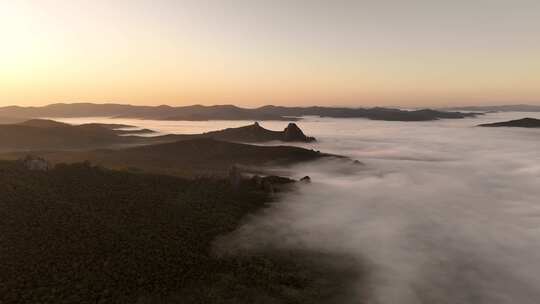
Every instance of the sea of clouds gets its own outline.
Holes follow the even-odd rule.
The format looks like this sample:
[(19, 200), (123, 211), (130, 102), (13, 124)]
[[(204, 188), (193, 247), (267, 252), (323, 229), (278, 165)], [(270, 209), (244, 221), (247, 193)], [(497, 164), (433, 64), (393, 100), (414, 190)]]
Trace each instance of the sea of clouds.
[[(311, 117), (298, 123), (307, 134), (318, 138), (318, 143), (301, 145), (309, 148), (348, 156), (363, 162), (364, 166), (355, 166), (350, 163), (325, 161), (300, 165), (293, 168), (282, 168), (298, 178), (309, 174), (313, 182), (283, 197), (266, 210), (252, 217), (235, 233), (227, 238), (227, 243), (238, 249), (265, 250), (270, 247), (288, 250), (307, 250), (351, 257), (359, 262), (351, 264), (368, 269), (366, 278), (357, 283), (358, 297), (350, 296), (351, 303), (357, 303), (369, 285), (369, 303), (391, 304), (398, 303), (505, 303), (540, 304), (540, 129), (504, 128), (480, 128), (476, 124), (528, 117), (540, 118), (540, 113), (493, 113), (475, 118), (426, 122), (390, 122), (359, 119), (331, 119)], [(129, 123), (167, 133), (194, 133), (253, 123), (240, 121), (226, 122), (123, 121), (104, 119), (104, 122)], [(262, 122), (263, 126), (272, 129), (283, 129), (287, 122)]]
[[(499, 113), (471, 119), (424, 122), (387, 122), (352, 119), (342, 120), (312, 118), (299, 124), (310, 134), (320, 139), (314, 149), (346, 155), (363, 162), (365, 166), (357, 167), (348, 163), (327, 161), (306, 164), (290, 168), (295, 177), (311, 175), (313, 182), (300, 188), (298, 192), (287, 194), (276, 204), (251, 219), (231, 237), (235, 247), (254, 250), (272, 247), (282, 249), (298, 249), (341, 254), (357, 258), (359, 267), (369, 267), (367, 280), (357, 283), (371, 286), (369, 303), (391, 304), (396, 303), (540, 303), (540, 130), (513, 128), (482, 128), (474, 126), (480, 123), (540, 115), (540, 113)], [(360, 294), (366, 286), (357, 286)]]

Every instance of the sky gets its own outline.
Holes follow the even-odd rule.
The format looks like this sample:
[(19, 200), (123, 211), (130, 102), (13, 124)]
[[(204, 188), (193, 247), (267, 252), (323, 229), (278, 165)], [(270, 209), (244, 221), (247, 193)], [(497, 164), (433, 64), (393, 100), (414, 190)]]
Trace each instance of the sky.
[(448, 106), (519, 103), (540, 104), (540, 0), (459, 0), (449, 1), (427, 0), (332, 1), (310, 0), (194, 0), (160, 1), (6, 0), (0, 2), (0, 105), (41, 105), (58, 102), (110, 102), (151, 105), (228, 104), (250, 107), (265, 105), (420, 106)]

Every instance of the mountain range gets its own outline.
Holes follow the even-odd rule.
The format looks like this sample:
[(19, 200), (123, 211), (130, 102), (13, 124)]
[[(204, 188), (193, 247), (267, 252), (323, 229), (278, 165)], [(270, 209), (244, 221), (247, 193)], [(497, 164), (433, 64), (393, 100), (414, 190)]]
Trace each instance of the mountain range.
[(446, 118), (459, 118), (472, 117), (477, 114), (471, 113), (451, 112), (428, 109), (414, 110), (405, 110), (390, 108), (361, 108), (327, 107), (314, 106), (310, 107), (286, 107), (269, 105), (257, 108), (243, 108), (232, 105), (222, 105), (208, 106), (198, 105), (174, 107), (165, 105), (157, 106), (139, 106), (115, 104), (72, 103), (72, 104), (59, 103), (40, 107), (31, 107), (9, 106), (0, 108), (0, 117), (23, 117), (28, 118), (51, 117), (106, 117), (129, 118), (163, 120), (188, 120), (192, 121), (211, 120), (296, 120), (303, 116), (314, 116), (338, 118), (364, 118), (376, 120), (403, 121), (425, 121)]
[(540, 105), (535, 105), (518, 104), (514, 105), (508, 105), (486, 106), (473, 106), (455, 107), (440, 109), (446, 111), (464, 111), (487, 112), (540, 112)]

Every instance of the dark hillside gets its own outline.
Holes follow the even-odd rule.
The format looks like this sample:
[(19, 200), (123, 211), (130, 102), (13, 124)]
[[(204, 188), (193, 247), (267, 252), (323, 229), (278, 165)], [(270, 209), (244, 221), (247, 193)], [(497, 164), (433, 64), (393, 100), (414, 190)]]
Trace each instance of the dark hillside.
[[(335, 156), (297, 147), (283, 146), (260, 146), (214, 140), (209, 138), (200, 138), (169, 143), (143, 146), (117, 150), (100, 150), (77, 152), (44, 152), (39, 154), (54, 163), (87, 161), (107, 167), (117, 169), (127, 169), (136, 168), (146, 172), (169, 174), (187, 177), (200, 176), (225, 176), (230, 166), (238, 164), (246, 166), (262, 167), (266, 165), (285, 165)], [(21, 158), (24, 154), (12, 154), (10, 158)]]
[(26, 303), (232, 303), (321, 303), (337, 294), (343, 295), (343, 280), (353, 274), (345, 268), (339, 269), (323, 266), (324, 256), (307, 254), (302, 256), (267, 252), (256, 256), (228, 257), (218, 258), (211, 253), (212, 242), (216, 237), (235, 230), (244, 216), (263, 207), (268, 198), (265, 193), (254, 191), (248, 183), (234, 192), (226, 181), (218, 180), (187, 180), (164, 176), (136, 174), (106, 170), (83, 164), (63, 165), (49, 171), (28, 171), (16, 162), (0, 162), (0, 261), (0, 302), (5, 304)]
[(21, 122), (17, 125), (24, 126), (33, 127), (46, 128), (65, 127), (69, 127), (70, 125), (68, 124), (52, 120), (42, 119), (32, 119)]
[(85, 150), (118, 148), (148, 144), (165, 143), (200, 138), (210, 138), (227, 141), (248, 142), (282, 141), (287, 142), (310, 142), (316, 139), (306, 136), (296, 124), (292, 123), (282, 131), (274, 131), (263, 128), (256, 123), (245, 127), (232, 128), (200, 134), (184, 135), (173, 134), (147, 137), (139, 135), (156, 133), (152, 130), (146, 129), (135, 129), (127, 130), (123, 129), (131, 126), (116, 124), (105, 124), (93, 123), (78, 125), (72, 125), (51, 120), (39, 119), (34, 119), (15, 124), (0, 124), (0, 152), (6, 152), (40, 150)]
[(32, 119), (14, 124), (0, 124), (0, 152), (42, 150), (83, 150), (105, 148), (116, 148), (144, 144), (177, 140), (184, 137), (171, 135), (172, 136), (142, 137), (136, 135), (154, 133), (149, 129), (135, 130), (121, 130), (121, 128), (127, 128), (132, 126), (117, 124), (105, 124), (93, 123), (78, 125), (72, 125), (52, 120), (40, 119)]
[(48, 126), (49, 127), (20, 124), (12, 124), (10, 125), (0, 125), (0, 151), (35, 150), (60, 149), (60, 150), (69, 149), (81, 149), (101, 147), (128, 141), (127, 139), (120, 138), (114, 131), (104, 128), (88, 128), (68, 125)]
[(478, 126), (485, 127), (511, 127), (532, 128), (540, 128), (540, 119), (530, 118), (522, 118), (524, 119), (520, 119), (502, 122), (483, 124), (482, 124)]

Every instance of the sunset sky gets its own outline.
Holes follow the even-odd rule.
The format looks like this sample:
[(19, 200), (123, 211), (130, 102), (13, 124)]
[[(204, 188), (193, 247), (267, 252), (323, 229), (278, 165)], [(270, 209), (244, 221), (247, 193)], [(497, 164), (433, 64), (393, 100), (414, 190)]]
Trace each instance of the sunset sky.
[(540, 104), (540, 1), (536, 0), (397, 0), (393, 1), (301, 0), (192, 0), (164, 1), (0, 0), (0, 105), (41, 105), (58, 102), (110, 102), (153, 105), (222, 104), (228, 103), (251, 107), (267, 104), (295, 105), (398, 106), (435, 106), (514, 103)]

